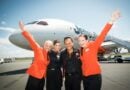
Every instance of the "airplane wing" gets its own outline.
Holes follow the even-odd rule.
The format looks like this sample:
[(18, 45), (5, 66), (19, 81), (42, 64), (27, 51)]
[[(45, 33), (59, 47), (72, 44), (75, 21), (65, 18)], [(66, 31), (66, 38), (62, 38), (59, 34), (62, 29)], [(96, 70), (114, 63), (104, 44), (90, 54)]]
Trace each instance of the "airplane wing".
[(122, 40), (113, 36), (107, 36), (106, 39), (107, 40), (114, 42), (119, 45), (126, 48), (130, 51), (130, 42), (128, 41)]
[(110, 41), (106, 41), (104, 42), (103, 42), (101, 46), (104, 50), (104, 51), (99, 50), (99, 53), (106, 53), (104, 54), (108, 53), (107, 54), (112, 52), (116, 52), (114, 51), (118, 49), (118, 48), (122, 48), (122, 45), (120, 45), (114, 42)]

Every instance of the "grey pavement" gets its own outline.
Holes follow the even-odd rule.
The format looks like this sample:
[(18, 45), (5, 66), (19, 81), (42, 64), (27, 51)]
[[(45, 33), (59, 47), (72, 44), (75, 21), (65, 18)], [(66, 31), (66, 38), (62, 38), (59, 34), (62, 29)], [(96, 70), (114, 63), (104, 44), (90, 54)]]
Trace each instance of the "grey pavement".
[[(102, 72), (102, 90), (130, 90), (130, 63), (121, 63), (123, 64), (115, 63), (99, 63), (101, 64)], [(28, 76), (25, 72), (27, 68), (31, 63), (31, 61), (27, 61), (25, 60), (23, 61), (18, 61), (11, 63), (5, 63), (0, 65), (0, 90), (24, 90)], [(64, 86), (63, 85), (62, 90), (64, 90)], [(82, 89), (83, 90), (83, 86)]]

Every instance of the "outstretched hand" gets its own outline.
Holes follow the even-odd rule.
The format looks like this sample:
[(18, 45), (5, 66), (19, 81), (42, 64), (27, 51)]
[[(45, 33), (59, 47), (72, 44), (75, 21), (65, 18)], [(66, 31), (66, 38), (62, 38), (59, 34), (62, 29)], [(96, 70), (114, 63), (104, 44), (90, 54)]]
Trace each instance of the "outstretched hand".
[(19, 21), (19, 26), (22, 31), (26, 31), (26, 29), (22, 21)]
[(110, 19), (110, 23), (114, 23), (116, 21), (120, 18), (120, 14), (121, 15), (119, 10), (117, 10), (113, 12), (111, 18)]

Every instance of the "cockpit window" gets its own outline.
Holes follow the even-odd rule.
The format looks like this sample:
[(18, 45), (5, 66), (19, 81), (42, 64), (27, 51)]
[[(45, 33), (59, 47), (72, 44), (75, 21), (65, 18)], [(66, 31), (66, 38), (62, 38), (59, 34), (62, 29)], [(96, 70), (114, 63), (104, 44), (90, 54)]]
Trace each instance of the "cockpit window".
[(45, 21), (41, 21), (36, 24), (40, 25), (47, 25), (49, 24)]
[(35, 21), (31, 22), (26, 24), (34, 24), (38, 22), (39, 21)]

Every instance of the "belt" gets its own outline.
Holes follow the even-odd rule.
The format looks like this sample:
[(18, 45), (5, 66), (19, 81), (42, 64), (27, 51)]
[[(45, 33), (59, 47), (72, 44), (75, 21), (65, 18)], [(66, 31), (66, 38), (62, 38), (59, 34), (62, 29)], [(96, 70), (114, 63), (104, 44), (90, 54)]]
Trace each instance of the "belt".
[(56, 70), (60, 70), (60, 68), (48, 68), (48, 70), (52, 70), (52, 71)]
[(55, 70), (55, 68), (51, 68), (50, 70)]
[(88, 78), (99, 77), (101, 77), (101, 74), (97, 74), (93, 75), (87, 76), (82, 76), (87, 79)]
[(69, 76), (78, 75), (78, 73), (65, 73), (66, 76)]

